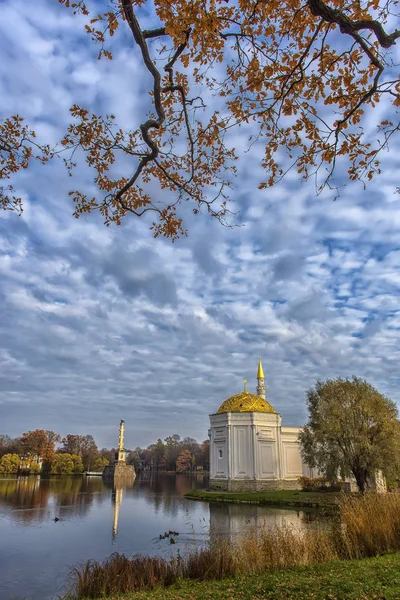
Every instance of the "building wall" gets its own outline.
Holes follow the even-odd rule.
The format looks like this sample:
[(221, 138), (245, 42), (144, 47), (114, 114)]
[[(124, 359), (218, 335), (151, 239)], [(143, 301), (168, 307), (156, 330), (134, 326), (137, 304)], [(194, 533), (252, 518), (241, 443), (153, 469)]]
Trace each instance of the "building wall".
[(301, 428), (295, 427), (282, 427), (281, 430), (282, 450), (283, 464), (283, 478), (288, 480), (293, 479), (297, 481), (298, 478), (303, 475), (303, 471), (304, 467), (301, 458), (300, 445), (298, 438)]
[(210, 415), (210, 485), (216, 489), (229, 489), (233, 491), (238, 491), (272, 489), (297, 489), (298, 485), (297, 480), (303, 473), (304, 467), (301, 460), (300, 448), (298, 441), (299, 428), (281, 426), (281, 418), (279, 414), (259, 413), (226, 413)]
[[(225, 479), (229, 477), (230, 473), (228, 456), (227, 433), (227, 419), (214, 418), (211, 426), (210, 435), (210, 472), (212, 477), (218, 479)], [(215, 417), (219, 417), (219, 415), (215, 415)]]

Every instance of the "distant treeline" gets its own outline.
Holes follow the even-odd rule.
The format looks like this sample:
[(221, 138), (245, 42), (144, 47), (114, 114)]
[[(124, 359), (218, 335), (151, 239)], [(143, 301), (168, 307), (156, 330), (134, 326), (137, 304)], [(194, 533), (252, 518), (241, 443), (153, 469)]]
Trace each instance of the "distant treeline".
[(7, 435), (0, 435), (0, 473), (15, 473), (19, 472), (30, 473), (44, 472), (58, 474), (76, 474), (88, 471), (102, 470), (104, 466), (110, 463), (114, 455), (114, 450), (103, 449), (99, 450), (94, 438), (90, 435), (83, 436), (70, 434), (63, 438), (58, 434), (48, 430), (37, 429), (23, 433), (20, 438), (12, 438)]
[[(77, 474), (85, 471), (101, 471), (105, 466), (114, 462), (115, 448), (109, 449), (103, 448), (99, 450), (93, 436), (69, 434), (63, 438), (53, 431), (37, 429), (22, 434), (20, 438), (12, 438), (7, 435), (0, 435), (0, 473), (16, 473), (20, 472), (29, 473)], [(181, 438), (177, 433), (148, 446), (145, 450), (139, 447), (132, 451), (128, 450), (127, 457), (127, 462), (134, 465), (137, 470), (156, 470), (186, 472), (197, 470), (209, 470), (209, 444), (208, 439), (200, 444), (194, 439), (189, 437)]]
[(137, 447), (128, 457), (128, 462), (134, 465), (136, 469), (164, 471), (168, 471), (187, 472), (199, 470), (209, 471), (209, 439), (199, 444), (194, 438), (188, 437), (181, 438), (179, 434), (174, 434), (165, 438), (164, 442), (160, 439), (155, 443), (144, 449)]

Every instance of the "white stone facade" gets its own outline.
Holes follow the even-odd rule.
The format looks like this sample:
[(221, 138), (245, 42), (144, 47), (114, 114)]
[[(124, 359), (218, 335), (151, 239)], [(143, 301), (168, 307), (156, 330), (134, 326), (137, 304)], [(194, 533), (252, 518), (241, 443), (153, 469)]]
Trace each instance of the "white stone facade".
[(282, 427), (280, 414), (274, 413), (247, 412), (230, 412), (210, 415), (210, 487), (214, 489), (223, 489), (229, 491), (260, 491), (268, 489), (299, 489), (298, 478), (307, 472), (307, 467), (302, 464), (298, 436), (301, 429), (296, 427)]

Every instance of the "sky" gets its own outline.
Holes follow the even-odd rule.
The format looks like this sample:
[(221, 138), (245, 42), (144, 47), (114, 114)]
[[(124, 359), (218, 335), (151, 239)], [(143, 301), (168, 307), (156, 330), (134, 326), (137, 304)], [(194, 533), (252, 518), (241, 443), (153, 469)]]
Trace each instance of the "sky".
[[(90, 184), (90, 175), (84, 165), (79, 165), (72, 183), (59, 159), (45, 166), (37, 164), (17, 177), (14, 183), (24, 199), (24, 216), (3, 212), (0, 219), (0, 432), (14, 436), (39, 427), (61, 433), (93, 434), (99, 446), (116, 446), (120, 418), (126, 420), (126, 447), (144, 446), (174, 433), (203, 440), (208, 436), (209, 417), (226, 398), (243, 390), (243, 378), (248, 380), (248, 390), (255, 393), (258, 355), (263, 360), (268, 400), (282, 416), (284, 425), (302, 426), (307, 419), (306, 392), (319, 379), (360, 376), (399, 404), (400, 258), (400, 195), (395, 193), (398, 180), (399, 141), (382, 157), (383, 173), (364, 190), (359, 183), (347, 185), (336, 202), (327, 192), (316, 198), (313, 181), (303, 183), (293, 172), (276, 187), (260, 191), (262, 147), (255, 146), (246, 154), (248, 132), (238, 131), (234, 141), (241, 156), (231, 196), (232, 227), (224, 227), (205, 215), (195, 216), (183, 209), (189, 236), (176, 242), (151, 237), (150, 220), (127, 217), (121, 226), (106, 228), (97, 214), (76, 220), (68, 191)], [(0, 118), (19, 112), (44, 140), (54, 143), (61, 138), (69, 122), (69, 107), (76, 102), (94, 110), (111, 112), (127, 127), (137, 124), (146, 107), (146, 80), (130, 36), (123, 33), (113, 48), (114, 61), (96, 61), (97, 49), (72, 13), (52, 0), (37, 0), (28, 12), (25, 0), (0, 0)]]

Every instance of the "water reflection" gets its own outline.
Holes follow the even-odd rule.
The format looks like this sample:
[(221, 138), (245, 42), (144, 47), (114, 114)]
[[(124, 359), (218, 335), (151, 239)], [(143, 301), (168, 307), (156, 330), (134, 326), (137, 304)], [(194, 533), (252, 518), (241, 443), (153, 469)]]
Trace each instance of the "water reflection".
[(223, 539), (231, 541), (235, 541), (247, 533), (262, 531), (268, 528), (293, 528), (300, 531), (312, 523), (316, 524), (318, 520), (318, 513), (315, 513), (275, 508), (268, 508), (261, 506), (245, 504), (215, 503), (210, 503), (210, 539)]
[(100, 478), (88, 478), (80, 476), (74, 477), (63, 477), (47, 479), (36, 476), (27, 476), (25, 477), (0, 479), (0, 512), (3, 507), (12, 508), (12, 512), (8, 512), (10, 518), (19, 524), (37, 524), (55, 516), (65, 519), (78, 516), (84, 517), (91, 508), (96, 495), (99, 502), (103, 502), (104, 498), (100, 494), (103, 490), (103, 484)]
[(153, 506), (155, 514), (161, 513), (166, 516), (176, 517), (179, 513), (183, 504), (188, 502), (183, 498), (184, 494), (193, 489), (203, 489), (207, 487), (209, 482), (208, 475), (201, 473), (195, 473), (188, 475), (180, 474), (172, 475), (163, 473), (151, 472), (143, 472), (135, 482), (134, 493), (141, 492)]
[[(27, 600), (51, 600), (62, 588), (70, 566), (90, 558), (103, 560), (114, 551), (130, 555), (139, 553), (169, 556), (193, 547), (193, 543), (201, 544), (216, 535), (232, 540), (250, 529), (283, 524), (304, 527), (313, 527), (308, 513), (263, 507), (255, 505), (211, 504), (186, 500), (183, 494), (193, 488), (202, 488), (208, 485), (207, 477), (201, 473), (193, 476), (145, 473), (128, 486), (107, 484), (99, 477), (68, 476), (43, 479), (39, 477), (0, 478), (0, 600), (8, 600), (13, 596), (23, 597)], [(169, 531), (180, 532), (175, 538), (176, 544), (171, 545), (169, 537), (163, 538), (163, 533)]]
[(112, 494), (112, 499), (114, 507), (113, 514), (113, 523), (112, 538), (114, 545), (117, 537), (118, 529), (119, 515), (120, 505), (122, 501), (123, 495), (123, 491), (125, 486), (120, 485), (122, 484), (117, 484), (114, 488)]

